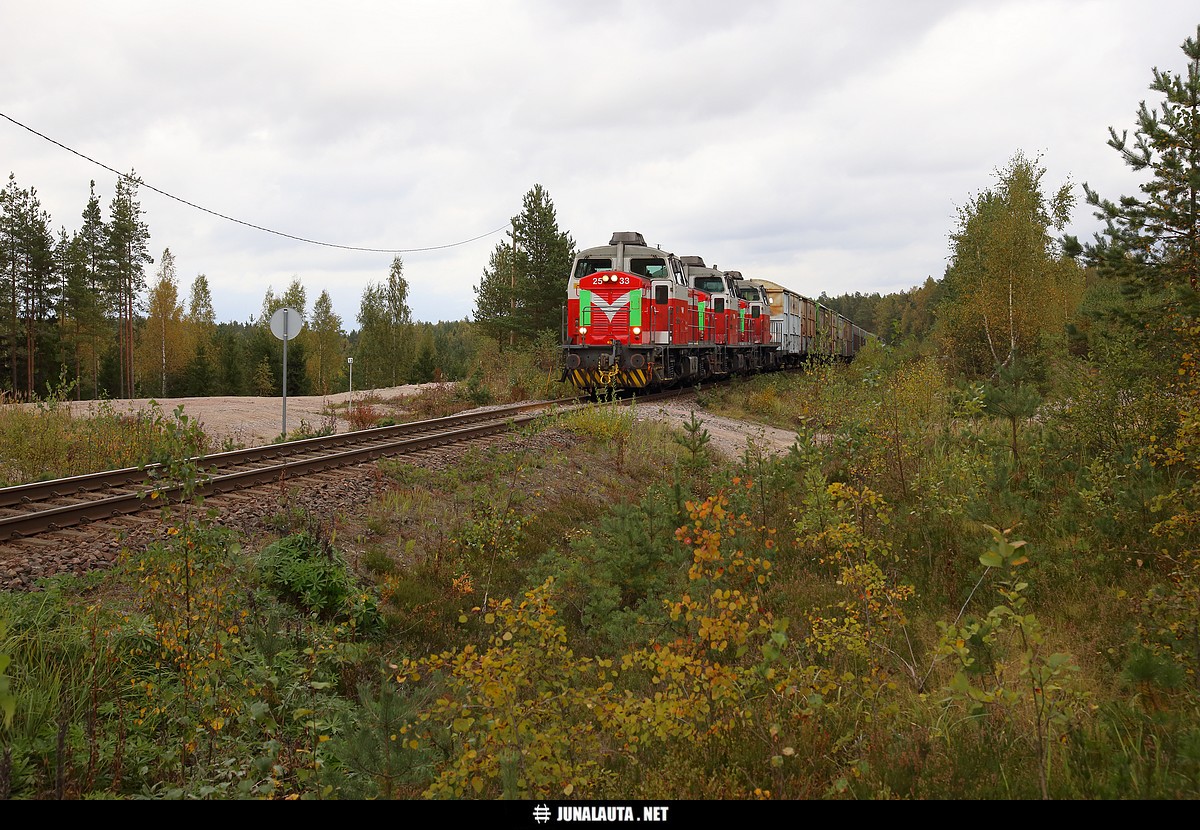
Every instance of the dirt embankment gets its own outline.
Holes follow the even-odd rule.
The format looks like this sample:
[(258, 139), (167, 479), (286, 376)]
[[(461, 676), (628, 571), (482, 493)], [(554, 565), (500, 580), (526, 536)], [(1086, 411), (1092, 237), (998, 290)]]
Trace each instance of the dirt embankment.
[[(255, 446), (269, 444), (284, 431), (284, 401), (283, 397), (222, 397), (124, 399), (108, 401), (101, 404), (94, 401), (70, 402), (73, 415), (84, 416), (95, 414), (100, 406), (111, 406), (117, 413), (131, 413), (149, 409), (155, 400), (164, 413), (169, 415), (182, 405), (184, 414), (200, 423), (206, 434), (219, 446), (227, 442), (241, 446)], [(288, 396), (286, 400), (286, 429), (292, 433), (306, 424), (316, 430), (331, 424), (336, 432), (347, 432), (348, 424), (345, 416), (352, 393), (342, 392), (321, 396)], [(353, 400), (371, 399), (382, 416), (402, 407), (404, 398), (417, 393), (421, 388), (418, 384), (381, 389), (354, 391)]]
[[(216, 446), (256, 446), (270, 443), (282, 433), (284, 425), (284, 402), (282, 397), (196, 397), (177, 398), (113, 400), (101, 404), (94, 401), (69, 402), (72, 413), (79, 416), (94, 415), (101, 405), (122, 413), (146, 410), (156, 401), (164, 414), (170, 415), (181, 405), (185, 414), (199, 422)], [(709, 447), (726, 458), (735, 459), (741, 456), (750, 441), (773, 452), (786, 452), (797, 438), (794, 432), (723, 417), (690, 406), (685, 402), (669, 401), (664, 403), (636, 404), (637, 418), (661, 420), (681, 429), (694, 413), (710, 436)], [(352, 394), (342, 392), (323, 396), (289, 396), (286, 401), (286, 430), (293, 432), (307, 425), (313, 432), (332, 425), (335, 432), (346, 432), (349, 427), (346, 414)], [(403, 411), (406, 398), (419, 392), (421, 385), (408, 385), (381, 389), (354, 391), (353, 400), (369, 400), (382, 417)]]

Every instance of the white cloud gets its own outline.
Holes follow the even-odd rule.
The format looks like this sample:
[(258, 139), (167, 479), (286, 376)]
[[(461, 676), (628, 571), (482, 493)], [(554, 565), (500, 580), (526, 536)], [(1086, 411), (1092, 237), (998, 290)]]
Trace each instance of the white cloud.
[[(1147, 8), (1130, 0), (942, 3), (661, 0), (657, 2), (403, 2), (303, 3), (49, 2), (6, 8), (7, 50), (0, 80), (1, 112), (117, 170), (135, 169), (149, 184), (217, 212), (294, 236), (368, 249), (442, 246), (507, 226), (529, 187), (540, 182), (554, 199), (560, 222), (581, 247), (605, 243), (613, 230), (638, 230), (669, 249), (782, 282), (808, 294), (902, 290), (942, 274), (955, 211), (1019, 150), (1043, 158), (1047, 187), (1087, 181), (1110, 197), (1135, 191), (1139, 180), (1105, 144), (1108, 126), (1130, 129), (1155, 67), (1180, 71), (1182, 39), (1197, 33), (1191, 4), (1167, 0)], [(353, 326), (362, 288), (386, 278), (391, 255), (309, 245), (223, 220), (142, 189), (154, 254), (171, 247), (182, 283), (206, 273), (219, 319), (242, 320), (257, 312), (268, 286), (279, 292), (298, 276), (313, 300), (326, 289), (347, 326)], [(106, 208), (116, 175), (0, 119), (0, 159), (22, 187), (34, 187), (57, 227), (77, 228), (92, 178)], [(417, 319), (461, 319), (473, 310), (473, 288), (502, 232), (460, 247), (402, 254)], [(1071, 231), (1088, 237), (1097, 223), (1079, 206)]]

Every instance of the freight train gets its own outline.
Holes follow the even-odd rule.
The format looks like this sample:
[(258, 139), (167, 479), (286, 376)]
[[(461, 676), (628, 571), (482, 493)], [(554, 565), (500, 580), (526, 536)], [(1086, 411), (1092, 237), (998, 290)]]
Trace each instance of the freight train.
[(851, 360), (873, 335), (823, 304), (767, 280), (745, 278), (740, 271), (721, 271), (695, 255), (681, 256), (647, 245), (640, 232), (615, 232), (608, 244), (581, 250), (572, 262), (562, 334), (562, 377), (582, 392), (593, 393), (603, 389), (651, 390), (794, 366), (818, 358)]

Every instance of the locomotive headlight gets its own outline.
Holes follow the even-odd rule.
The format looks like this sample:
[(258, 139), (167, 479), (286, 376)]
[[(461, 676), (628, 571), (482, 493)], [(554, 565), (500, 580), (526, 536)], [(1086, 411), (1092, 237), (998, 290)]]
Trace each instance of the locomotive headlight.
[(641, 329), (639, 326), (635, 326), (632, 328), (632, 332), (634, 336), (640, 335), (641, 331)]
[(586, 326), (581, 326), (577, 329), (581, 335), (585, 335), (588, 331), (588, 327)]

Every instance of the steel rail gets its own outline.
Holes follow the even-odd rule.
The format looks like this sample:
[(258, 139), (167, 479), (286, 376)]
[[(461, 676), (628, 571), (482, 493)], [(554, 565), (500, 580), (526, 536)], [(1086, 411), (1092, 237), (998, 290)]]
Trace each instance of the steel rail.
[[(241, 471), (210, 475), (201, 479), (195, 490), (195, 495), (202, 496), (229, 492), (287, 479), (291, 475), (300, 476), (328, 469), (355, 465), (387, 456), (401, 455), (440, 445), (476, 439), (489, 435), (509, 431), (519, 425), (536, 420), (541, 415), (529, 414), (494, 420), (487, 423), (420, 436), (350, 447), (338, 452), (297, 459)], [(64, 506), (57, 506), (0, 519), (0, 540), (26, 537), (91, 521), (115, 518), (180, 500), (185, 494), (185, 487), (177, 484), (166, 484)]]
[[(197, 496), (220, 494), (339, 467), (350, 466), (388, 456), (401, 455), (440, 445), (477, 439), (538, 420), (546, 409), (564, 411), (589, 405), (573, 399), (513, 405), (485, 411), (225, 452), (191, 459), (195, 464), (207, 466), (193, 492)], [(143, 468), (129, 468), (0, 489), (0, 508), (25, 508), (21, 513), (0, 517), (0, 541), (23, 538), (84, 523), (112, 519), (181, 500), (185, 488), (176, 484), (154, 484), (154, 474), (163, 468), (158, 464)], [(691, 386), (644, 395), (614, 399), (615, 404), (628, 405), (677, 397), (694, 391)], [(31, 510), (39, 499), (85, 497), (102, 490), (115, 490), (128, 489), (101, 498)], [(284, 461), (230, 472), (220, 470), (280, 458)], [(474, 426), (459, 426), (480, 421), (485, 422)]]
[[(507, 413), (517, 414), (558, 404), (568, 404), (572, 401), (553, 401), (508, 406), (482, 412), (476, 412), (298, 440), (235, 450), (194, 458), (194, 462), (224, 468), (279, 457), (374, 441), (388, 441), (398, 436), (443, 429), (450, 426), (492, 420)], [(0, 488), (0, 509), (25, 507), (33, 503), (60, 498), (70, 498), (94, 492), (141, 485), (162, 469), (160, 464), (151, 464), (144, 467), (132, 467)]]

